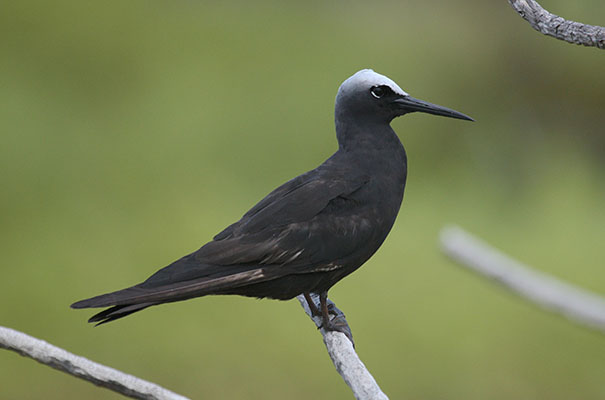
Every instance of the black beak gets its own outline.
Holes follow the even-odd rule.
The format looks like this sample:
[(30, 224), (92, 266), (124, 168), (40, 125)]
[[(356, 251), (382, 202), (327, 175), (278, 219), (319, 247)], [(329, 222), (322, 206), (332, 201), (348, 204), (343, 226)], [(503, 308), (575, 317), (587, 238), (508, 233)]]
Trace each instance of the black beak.
[(413, 112), (423, 112), (431, 114), (466, 120), (470, 121), (474, 121), (471, 117), (451, 109), (430, 103), (408, 96), (404, 96), (399, 98), (398, 98), (393, 101), (402, 112), (402, 114)]

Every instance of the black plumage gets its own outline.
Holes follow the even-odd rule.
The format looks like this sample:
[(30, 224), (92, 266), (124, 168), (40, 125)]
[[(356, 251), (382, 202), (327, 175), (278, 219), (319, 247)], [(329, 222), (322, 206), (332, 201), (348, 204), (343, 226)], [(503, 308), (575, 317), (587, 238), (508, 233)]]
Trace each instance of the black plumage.
[(336, 100), (335, 119), (339, 150), (318, 167), (283, 184), (259, 202), (238, 221), (226, 228), (201, 248), (158, 271), (145, 281), (135, 286), (73, 303), (72, 308), (111, 307), (91, 317), (89, 322), (106, 323), (150, 306), (209, 295), (233, 294), (253, 297), (286, 300), (301, 294), (320, 293), (321, 310), (310, 304), (314, 311), (323, 315), (324, 326), (330, 329), (326, 300), (328, 290), (338, 281), (358, 268), (373, 255), (386, 238), (397, 216), (403, 197), (407, 171), (406, 153), (400, 141), (390, 126), (391, 119), (409, 112), (420, 111), (457, 118), (472, 120), (461, 113), (412, 98), (389, 79), (370, 70), (362, 70), (345, 81), (340, 87)]

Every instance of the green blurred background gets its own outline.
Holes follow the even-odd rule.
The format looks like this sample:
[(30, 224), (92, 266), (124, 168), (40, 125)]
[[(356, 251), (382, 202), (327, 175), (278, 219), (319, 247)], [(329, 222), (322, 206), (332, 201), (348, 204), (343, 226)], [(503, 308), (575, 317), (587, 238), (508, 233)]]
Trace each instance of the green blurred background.
[[(448, 261), (438, 250), (437, 235), (444, 223), (458, 223), (521, 260), (571, 282), (605, 294), (605, 208), (605, 60), (603, 51), (567, 44), (534, 32), (505, 1), (344, 2), (117, 2), (3, 2), (0, 14), (1, 241), (0, 324), (17, 329), (99, 362), (155, 382), (191, 398), (254, 399), (352, 398), (329, 360), (319, 334), (296, 303), (216, 296), (151, 309), (96, 329), (85, 322), (92, 312), (69, 310), (73, 301), (137, 283), (159, 268), (202, 245), (280, 183), (319, 164), (337, 148), (333, 127), (333, 100), (340, 82), (366, 66), (389, 76), (412, 95), (474, 116), (475, 124), (414, 113), (393, 122), (410, 156), (408, 185), (400, 217), (384, 246), (364, 267), (331, 290), (330, 297), (346, 312), (356, 339), (358, 352), (385, 392), (394, 399), (605, 399), (605, 337), (538, 309)], [(116, 399), (121, 397), (6, 351), (0, 351), (0, 399)], [(543, 1), (548, 10), (586, 23), (605, 24), (605, 1)]]

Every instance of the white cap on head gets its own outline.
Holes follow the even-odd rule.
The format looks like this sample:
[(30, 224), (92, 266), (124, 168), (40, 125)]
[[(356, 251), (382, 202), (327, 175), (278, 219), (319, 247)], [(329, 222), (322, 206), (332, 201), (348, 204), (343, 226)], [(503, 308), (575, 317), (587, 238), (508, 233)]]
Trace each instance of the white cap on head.
[(396, 93), (403, 96), (408, 96), (408, 94), (403, 90), (391, 79), (375, 72), (371, 69), (363, 69), (354, 74), (342, 83), (341, 88), (348, 87), (359, 87), (370, 88), (374, 86), (379, 86), (384, 85), (388, 86)]

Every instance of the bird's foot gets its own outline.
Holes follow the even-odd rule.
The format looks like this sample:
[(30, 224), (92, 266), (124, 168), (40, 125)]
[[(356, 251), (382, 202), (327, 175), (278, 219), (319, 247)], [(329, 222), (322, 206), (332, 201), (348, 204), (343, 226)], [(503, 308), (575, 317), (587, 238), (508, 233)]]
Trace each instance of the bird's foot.
[(325, 292), (320, 295), (320, 305), (321, 305), (323, 321), (319, 328), (329, 331), (337, 331), (343, 333), (351, 342), (355, 347), (352, 332), (344, 314), (331, 300), (327, 299), (327, 293)]
[(351, 342), (355, 348), (355, 344), (350, 326), (346, 320), (345, 315), (339, 310), (336, 308), (337, 312), (331, 314), (335, 316), (330, 319), (328, 323), (322, 323), (317, 329), (323, 329), (327, 331), (334, 331), (343, 333)]
[(303, 293), (305, 299), (312, 317), (314, 318), (321, 317), (321, 322), (317, 322), (317, 319), (315, 320), (318, 327), (317, 329), (322, 329), (326, 331), (335, 331), (343, 333), (351, 342), (354, 346), (353, 336), (344, 314), (332, 301), (327, 298), (327, 292), (321, 293)]
[[(338, 324), (342, 320), (346, 325), (346, 320), (343, 312), (335, 306), (335, 305), (331, 300), (327, 299), (327, 307), (328, 315), (327, 319), (323, 318), (323, 322), (318, 326), (318, 329), (324, 328), (324, 324), (328, 321), (327, 325), (329, 326), (333, 324)], [(321, 311), (317, 310), (317, 314), (311, 316), (317, 317), (324, 317)], [(328, 330), (336, 330), (332, 329), (326, 328)], [(330, 317), (331, 314), (334, 317)]]

